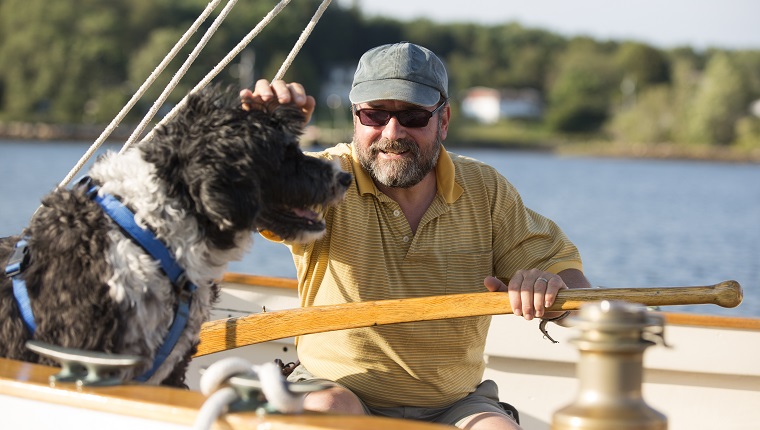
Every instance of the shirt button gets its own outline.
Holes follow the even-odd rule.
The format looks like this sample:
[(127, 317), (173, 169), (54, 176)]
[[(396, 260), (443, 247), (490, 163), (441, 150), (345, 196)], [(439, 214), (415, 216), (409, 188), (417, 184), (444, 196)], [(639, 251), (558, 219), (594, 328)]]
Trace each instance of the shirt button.
[(408, 236), (404, 236), (403, 239), (403, 241), (406, 242), (404, 243), (409, 242), (409, 238)]
[(394, 210), (393, 214), (395, 214), (393, 215), (397, 217), (401, 214), (400, 210), (396, 209), (398, 210)]

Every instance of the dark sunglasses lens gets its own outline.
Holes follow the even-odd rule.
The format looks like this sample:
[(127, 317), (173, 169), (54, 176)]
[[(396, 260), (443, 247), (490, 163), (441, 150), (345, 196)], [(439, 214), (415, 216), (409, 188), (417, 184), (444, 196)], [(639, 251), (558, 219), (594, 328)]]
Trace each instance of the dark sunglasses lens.
[(416, 128), (424, 127), (428, 124), (429, 120), (432, 116), (431, 112), (421, 109), (416, 109), (392, 112), (378, 109), (363, 109), (356, 111), (361, 123), (366, 126), (382, 126), (387, 125), (391, 117), (395, 116), (403, 127)]
[(390, 112), (381, 110), (369, 109), (363, 109), (358, 111), (359, 118), (361, 123), (366, 126), (379, 126), (386, 125), (389, 121), (391, 116)]
[(397, 113), (397, 117), (400, 124), (405, 127), (415, 128), (424, 127), (428, 124), (429, 120), (432, 116), (430, 112), (426, 110), (407, 110), (405, 111), (401, 111)]

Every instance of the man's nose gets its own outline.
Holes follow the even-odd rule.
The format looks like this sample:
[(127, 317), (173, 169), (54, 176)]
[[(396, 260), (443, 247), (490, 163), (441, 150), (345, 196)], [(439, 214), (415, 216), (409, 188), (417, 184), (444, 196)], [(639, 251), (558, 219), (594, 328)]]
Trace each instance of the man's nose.
[(382, 134), (383, 137), (390, 140), (397, 140), (405, 136), (406, 132), (406, 128), (401, 125), (396, 117), (392, 116), (389, 121), (384, 127)]

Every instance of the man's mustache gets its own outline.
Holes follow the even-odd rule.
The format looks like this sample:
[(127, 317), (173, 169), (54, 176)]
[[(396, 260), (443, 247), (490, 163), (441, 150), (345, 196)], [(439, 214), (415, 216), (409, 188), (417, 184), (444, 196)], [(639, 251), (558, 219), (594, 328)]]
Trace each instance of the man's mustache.
[(403, 139), (394, 140), (388, 139), (382, 139), (373, 143), (370, 147), (371, 151), (375, 154), (382, 152), (410, 152), (416, 155), (419, 149), (415, 143), (409, 140)]

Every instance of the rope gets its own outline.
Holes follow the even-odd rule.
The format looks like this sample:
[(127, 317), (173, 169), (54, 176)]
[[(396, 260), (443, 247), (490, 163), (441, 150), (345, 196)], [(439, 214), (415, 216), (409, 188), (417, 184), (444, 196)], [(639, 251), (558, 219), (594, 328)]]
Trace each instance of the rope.
[(154, 70), (129, 101), (122, 109), (101, 134), (95, 142), (80, 159), (75, 166), (58, 186), (57, 188), (61, 188), (67, 186), (73, 178), (81, 169), (103, 143), (113, 132), (118, 126), (127, 114), (155, 81), (171, 61), (184, 46), (205, 20), (222, 0), (214, 0), (207, 5), (202, 13), (184, 34), (158, 66)]
[(273, 79), (274, 80), (278, 80), (282, 78), (292, 63), (295, 57), (307, 40), (320, 18), (331, 2), (331, 0), (324, 0), (302, 33), (297, 42), (280, 68)]
[(209, 366), (200, 378), (200, 390), (207, 398), (196, 417), (193, 430), (209, 430), (218, 417), (222, 415), (230, 404), (242, 398), (238, 391), (226, 384), (229, 379), (237, 375), (255, 374), (259, 379), (261, 386), (261, 390), (269, 405), (278, 412), (294, 414), (303, 412), (303, 394), (294, 394), (289, 391), (279, 366), (272, 362), (256, 366), (239, 357), (230, 357), (218, 361)]
[[(222, 0), (212, 0), (193, 24), (149, 76), (143, 84), (80, 159), (56, 188), (66, 187), (118, 126), (127, 114), (174, 58)], [(199, 55), (201, 51), (237, 2), (237, 0), (230, 0), (196, 46), (188, 58), (174, 75), (172, 79), (130, 136), (120, 151), (125, 153), (143, 132), (148, 122), (152, 119), (189, 68)], [(189, 92), (192, 93), (206, 87), (272, 20), (283, 8), (289, 4), (291, 0), (281, 0), (243, 40), (210, 72)], [(303, 46), (332, 0), (323, 0), (286, 59), (272, 80), (277, 80), (282, 78)], [(185, 106), (187, 99), (186, 95), (151, 131), (142, 141), (151, 140), (157, 127), (162, 125), (174, 118), (179, 109)]]
[(134, 131), (122, 148), (120, 153), (124, 153), (134, 143), (144, 130), (148, 122), (152, 120), (156, 113), (185, 74), (205, 46), (232, 9), (236, 4), (238, 0), (230, 0), (214, 21), (180, 68), (175, 74), (154, 103), (149, 111)]
[[(238, 43), (234, 49), (213, 69), (202, 79), (200, 83), (189, 92), (191, 93), (196, 92), (206, 86), (249, 44), (251, 40), (257, 36), (288, 3), (289, 5), (290, 0), (283, 0), (276, 5), (248, 35)], [(142, 141), (147, 141), (151, 139), (155, 133), (156, 128), (171, 120), (177, 113), (187, 102), (187, 95), (163, 118)]]

